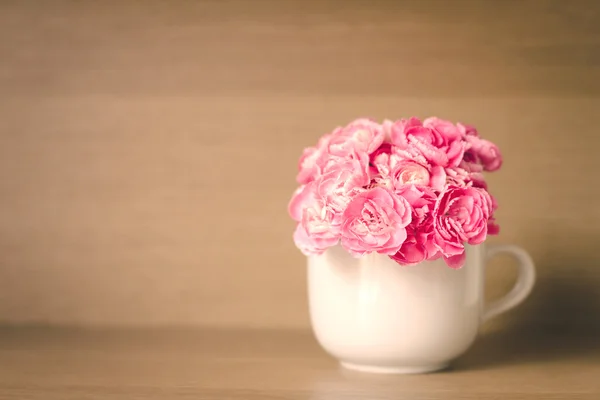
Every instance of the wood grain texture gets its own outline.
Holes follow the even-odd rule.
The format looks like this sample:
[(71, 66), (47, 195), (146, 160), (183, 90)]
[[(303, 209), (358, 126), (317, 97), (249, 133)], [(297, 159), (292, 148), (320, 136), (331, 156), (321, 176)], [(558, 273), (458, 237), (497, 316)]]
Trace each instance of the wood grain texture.
[[(293, 226), (285, 211), (294, 183), (296, 162), (303, 148), (337, 125), (366, 114), (375, 118), (436, 115), (473, 124), (504, 150), (505, 168), (489, 178), (491, 190), (500, 200), (501, 236), (492, 241), (517, 243), (530, 250), (539, 268), (539, 283), (527, 304), (497, 323), (568, 325), (574, 329), (600, 327), (600, 254), (598, 250), (600, 214), (597, 150), (600, 145), (597, 116), (600, 105), (600, 2), (592, 1), (278, 1), (1, 1), (0, 5), (0, 320), (7, 322), (41, 322), (79, 324), (181, 324), (307, 327), (304, 260), (291, 241)], [(514, 271), (499, 260), (490, 268), (489, 297), (497, 296), (509, 289)]]
[(470, 351), (458, 360), (451, 369), (428, 375), (369, 375), (343, 370), (321, 350), (308, 332), (300, 330), (85, 330), (62, 328), (2, 328), (0, 335), (0, 399), (57, 400), (84, 399), (148, 399), (243, 400), (266, 399), (290, 400), (301, 399), (329, 400), (372, 399), (459, 400), (508, 398), (518, 400), (596, 400), (600, 395), (600, 344), (595, 337), (576, 335), (561, 336), (517, 331), (483, 336)]

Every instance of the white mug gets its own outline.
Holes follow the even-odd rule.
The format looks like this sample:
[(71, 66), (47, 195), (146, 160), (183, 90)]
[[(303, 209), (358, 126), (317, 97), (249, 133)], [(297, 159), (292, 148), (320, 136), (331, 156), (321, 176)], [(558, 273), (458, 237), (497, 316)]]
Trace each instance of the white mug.
[[(374, 253), (355, 259), (339, 246), (328, 249), (323, 255), (308, 257), (308, 281), (310, 314), (313, 330), (320, 345), (346, 368), (368, 372), (391, 373), (423, 373), (442, 369), (469, 347), (477, 335), (480, 323), (512, 308), (524, 300), (530, 292), (535, 282), (535, 271), (533, 261), (526, 251), (514, 245), (493, 246), (467, 246), (465, 265), (460, 269), (450, 269), (443, 260), (427, 261), (414, 266), (401, 266), (387, 256)], [(515, 286), (505, 297), (489, 305), (484, 305), (484, 265), (486, 260), (499, 253), (508, 253), (518, 261), (519, 273)]]

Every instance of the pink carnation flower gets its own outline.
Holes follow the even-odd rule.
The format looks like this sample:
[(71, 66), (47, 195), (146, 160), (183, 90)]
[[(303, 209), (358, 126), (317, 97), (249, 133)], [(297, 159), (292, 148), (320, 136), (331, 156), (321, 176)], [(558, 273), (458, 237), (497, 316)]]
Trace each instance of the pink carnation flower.
[(382, 153), (373, 158), (372, 162), (378, 174), (375, 178), (377, 184), (395, 189), (396, 191), (402, 190), (405, 185), (409, 185), (428, 186), (438, 191), (442, 191), (446, 182), (446, 174), (444, 168), (440, 166), (431, 165), (419, 151), (411, 145), (405, 150), (395, 150), (393, 154)]
[(412, 208), (412, 222), (406, 227), (407, 233), (407, 237), (402, 246), (396, 254), (391, 258), (403, 265), (414, 265), (426, 260), (432, 260), (439, 257), (439, 251), (433, 240), (434, 233), (433, 224), (433, 212), (437, 199), (435, 194), (432, 189), (425, 187), (417, 187), (413, 185), (406, 185), (399, 194), (407, 200)]
[(428, 118), (423, 122), (414, 117), (407, 120), (403, 119), (395, 122), (387, 122), (383, 125), (389, 133), (392, 143), (402, 149), (406, 149), (411, 145), (417, 148), (423, 155), (426, 159), (434, 165), (445, 167), (458, 165), (462, 159), (465, 148), (465, 143), (461, 134), (456, 126), (449, 122), (434, 117)]
[(456, 186), (463, 187), (472, 186), (485, 189), (487, 190), (487, 184), (482, 173), (480, 172), (482, 168), (479, 164), (467, 163), (463, 162), (459, 167), (447, 168), (445, 169), (446, 179), (446, 186)]
[(335, 245), (339, 242), (340, 234), (340, 220), (341, 214), (336, 214), (331, 208), (327, 206), (325, 199), (319, 196), (316, 189), (317, 184), (314, 181), (299, 188), (294, 194), (288, 206), (290, 216), (299, 223), (294, 234), (294, 240), (298, 248), (306, 255), (317, 254), (321, 254), (328, 248)]
[(383, 254), (393, 255), (398, 252), (407, 236), (405, 227), (411, 222), (411, 207), (405, 199), (396, 195), (388, 189), (380, 187), (374, 187), (355, 196), (348, 205), (343, 215), (343, 222), (341, 234), (341, 242), (343, 247), (354, 256), (361, 256), (366, 253), (377, 252)]
[(492, 200), (486, 190), (473, 187), (463, 187), (451, 186), (441, 194), (437, 201), (434, 213), (433, 227), (435, 232), (435, 243), (449, 265), (454, 268), (460, 268), (464, 262), (464, 243), (473, 245), (482, 243), (486, 239), (488, 223), (492, 210)]
[(320, 174), (320, 166), (328, 160), (329, 156), (327, 153), (327, 146), (332, 136), (330, 133), (320, 138), (316, 147), (311, 147), (304, 149), (303, 153), (299, 160), (298, 169), (299, 171), (296, 178), (297, 182), (301, 184), (306, 184), (317, 178)]
[(468, 136), (474, 136), (478, 137), (480, 135), (479, 134), (475, 127), (474, 127), (470, 125), (459, 123), (455, 124), (461, 135), (465, 138)]
[(498, 204), (496, 198), (490, 194), (491, 201), (492, 205), (492, 213), (488, 221), (488, 235), (495, 235), (499, 234), (500, 228), (495, 219), (494, 214), (498, 207)]
[(495, 144), (487, 140), (474, 136), (468, 136), (467, 140), (469, 147), (467, 152), (470, 157), (474, 158), (477, 162), (481, 164), (486, 171), (496, 171), (501, 167), (503, 159), (499, 149)]
[(327, 248), (337, 244), (342, 220), (342, 215), (352, 197), (364, 189), (361, 188), (369, 183), (368, 168), (368, 157), (354, 154), (352, 158), (330, 160), (327, 164), (322, 167), (322, 173), (314, 180), (296, 190), (288, 206), (290, 216), (299, 223), (294, 238), (299, 248), (306, 254), (320, 254)]
[(375, 163), (379, 156), (384, 155), (388, 155), (388, 156), (392, 153), (393, 149), (391, 143), (385, 142), (384, 142), (372, 153), (370, 155), (370, 160), (371, 164)]
[(378, 165), (382, 164), (389, 164), (389, 157), (393, 150), (392, 143), (384, 142), (379, 148), (369, 155), (369, 168), (370, 174), (374, 176), (378, 174), (379, 170)]
[(496, 145), (482, 138), (474, 127), (431, 117), (423, 121), (413, 118), (380, 124), (370, 119), (358, 119), (322, 137), (316, 146), (305, 149), (299, 162), (297, 179), (300, 184), (289, 204), (289, 214), (298, 223), (293, 237), (297, 247), (306, 255), (320, 254), (328, 248), (339, 243), (355, 257), (374, 252), (388, 255), (401, 265), (412, 265), (442, 257), (451, 268), (460, 268), (465, 262), (464, 244), (476, 245), (483, 242), (488, 234), (497, 234), (499, 230), (494, 218), (497, 202), (488, 192), (483, 172), (497, 170), (502, 165), (502, 157)]
[(368, 172), (368, 157), (365, 155), (355, 154), (353, 158), (337, 159), (333, 160), (324, 166), (322, 174), (316, 181), (317, 192), (336, 213), (343, 213), (352, 196), (361, 191), (363, 187), (369, 184), (370, 180)]
[(328, 153), (334, 156), (344, 157), (353, 152), (364, 153), (370, 154), (374, 152), (380, 147), (384, 140), (385, 134), (381, 125), (367, 118), (361, 118), (349, 123), (346, 127), (336, 129), (333, 133), (328, 145)]
[(464, 160), (467, 162), (475, 162), (481, 164), (486, 171), (494, 171), (499, 169), (502, 164), (502, 157), (499, 148), (493, 143), (480, 137), (476, 129), (472, 126), (459, 123), (458, 122), (457, 127), (467, 144), (467, 149), (464, 156)]
[(443, 190), (446, 179), (446, 174), (444, 168), (436, 165), (432, 165), (421, 155), (400, 150), (396, 153), (390, 156), (390, 169), (391, 175), (394, 181), (394, 187), (399, 190), (405, 185), (411, 184), (414, 185), (428, 186), (438, 191)]

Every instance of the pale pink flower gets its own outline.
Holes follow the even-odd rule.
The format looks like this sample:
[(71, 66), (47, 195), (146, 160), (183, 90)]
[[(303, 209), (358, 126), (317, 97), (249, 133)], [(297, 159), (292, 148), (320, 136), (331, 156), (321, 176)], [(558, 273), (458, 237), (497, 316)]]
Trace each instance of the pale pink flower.
[(425, 186), (429, 185), (430, 179), (430, 173), (426, 167), (416, 162), (407, 160), (403, 160), (395, 164), (391, 171), (391, 175), (393, 176), (396, 189), (398, 189), (405, 185), (411, 184), (416, 185), (421, 185)]
[(297, 224), (293, 234), (293, 239), (296, 246), (305, 256), (318, 255), (323, 253), (327, 248), (319, 248), (311, 239), (302, 225), (301, 223)]
[(402, 119), (391, 124), (383, 125), (388, 129), (392, 143), (402, 149), (406, 149), (411, 145), (417, 148), (429, 162), (443, 167), (454, 166), (458, 165), (462, 159), (465, 148), (465, 143), (459, 130), (452, 123), (434, 117), (428, 118), (423, 122), (414, 117), (407, 120)]
[(322, 155), (316, 147), (309, 147), (304, 149), (302, 154), (299, 160), (298, 167), (298, 173), (296, 178), (297, 182), (301, 184), (305, 184), (309, 182), (314, 179), (318, 172), (317, 167), (317, 159)]
[(306, 254), (320, 254), (327, 248), (338, 243), (342, 215), (352, 197), (361, 191), (363, 186), (369, 184), (368, 167), (368, 156), (364, 155), (353, 154), (352, 158), (338, 159), (329, 159), (327, 163), (321, 167), (319, 176), (307, 184), (300, 186), (293, 195), (288, 207), (289, 215), (299, 223), (294, 238), (299, 248)]
[(433, 240), (434, 233), (433, 224), (433, 212), (437, 199), (435, 194), (431, 188), (425, 187), (419, 187), (412, 185), (406, 185), (399, 194), (408, 201), (412, 208), (412, 222), (406, 227), (407, 233), (407, 237), (398, 252), (394, 255), (390, 257), (402, 265), (414, 265), (426, 260), (432, 260), (440, 257), (440, 253)]
[(312, 188), (306, 189), (309, 184), (298, 186), (294, 192), (288, 204), (288, 212), (291, 217), (294, 221), (299, 222), (302, 220), (302, 212), (303, 208), (309, 204), (308, 201), (312, 199), (312, 194), (309, 194), (310, 189), (314, 190), (314, 184)]
[(434, 215), (433, 227), (435, 232), (435, 243), (449, 265), (455, 268), (462, 266), (465, 243), (473, 245), (482, 243), (486, 239), (488, 223), (492, 210), (492, 199), (485, 189), (473, 187), (463, 187), (451, 186), (444, 191), (437, 200)]
[(325, 202), (331, 207), (334, 212), (341, 214), (345, 209), (351, 198), (365, 187), (370, 181), (368, 170), (368, 157), (364, 155), (362, 156), (357, 154), (355, 158), (347, 158), (339, 160), (335, 160), (327, 164), (323, 169), (322, 175), (316, 180), (316, 189), (319, 196), (325, 199)]
[[(288, 210), (289, 214), (295, 221), (303, 223), (309, 221), (316, 222), (311, 227), (311, 231), (316, 232), (320, 230), (334, 225), (334, 215), (327, 206), (323, 197), (318, 194), (317, 189), (317, 182), (314, 181), (308, 184), (303, 185), (295, 191), (288, 205)], [(317, 227), (316, 223), (320, 224)]]
[(382, 144), (384, 140), (385, 134), (381, 125), (373, 120), (365, 118), (361, 118), (353, 121), (343, 128), (339, 128), (335, 130), (328, 144), (328, 153), (334, 156), (343, 157), (354, 151), (360, 153), (364, 152), (370, 154), (376, 151)]
[(383, 254), (395, 255), (406, 238), (406, 226), (411, 222), (411, 206), (404, 198), (398, 196), (388, 189), (380, 187), (376, 187), (358, 194), (349, 203), (343, 215), (343, 222), (341, 234), (341, 244), (351, 255), (360, 256), (367, 253), (376, 252)]
[(444, 168), (440, 166), (431, 165), (417, 149), (410, 145), (406, 150), (401, 150), (395, 149), (393, 154), (382, 153), (373, 159), (373, 164), (379, 174), (375, 181), (382, 186), (391, 187), (397, 191), (402, 189), (406, 185), (413, 185), (428, 186), (438, 191), (443, 190), (446, 180), (446, 174)]
[(305, 148), (302, 155), (299, 160), (298, 169), (299, 171), (296, 178), (297, 182), (301, 184), (305, 184), (310, 182), (317, 178), (320, 174), (320, 168), (322, 164), (326, 162), (329, 157), (327, 153), (327, 146), (333, 134), (327, 134), (320, 138), (316, 147)]
[(332, 208), (327, 205), (325, 200), (317, 194), (317, 183), (314, 181), (299, 188), (294, 194), (288, 206), (289, 213), (294, 220), (299, 221), (294, 237), (297, 246), (306, 254), (320, 254), (326, 249), (337, 244), (340, 237), (340, 222), (341, 214), (336, 214)]
[(446, 174), (444, 168), (440, 166), (430, 164), (422, 157), (409, 157), (403, 156), (401, 152), (390, 156), (390, 173), (394, 181), (394, 187), (399, 190), (404, 185), (410, 184), (417, 185), (428, 186), (438, 191), (443, 190), (446, 180)]

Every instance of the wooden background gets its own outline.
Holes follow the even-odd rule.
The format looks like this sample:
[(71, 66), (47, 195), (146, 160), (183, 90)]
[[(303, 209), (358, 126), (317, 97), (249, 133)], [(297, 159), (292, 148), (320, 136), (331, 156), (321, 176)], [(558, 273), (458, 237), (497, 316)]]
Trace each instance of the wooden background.
[[(530, 250), (539, 268), (539, 284), (526, 304), (497, 322), (528, 328), (554, 326), (576, 329), (600, 328), (600, 189), (598, 185), (600, 136), (600, 2), (594, 1), (242, 1), (0, 1), (0, 322), (9, 323), (265, 326), (308, 327), (304, 260), (291, 241), (293, 226), (286, 213), (300, 152), (325, 132), (356, 117), (392, 118), (435, 115), (476, 125), (484, 136), (498, 143), (505, 154), (505, 168), (488, 179), (500, 203), (501, 236), (491, 241), (516, 243)], [(489, 297), (497, 296), (509, 288), (515, 273), (508, 260), (499, 260), (490, 268)]]

